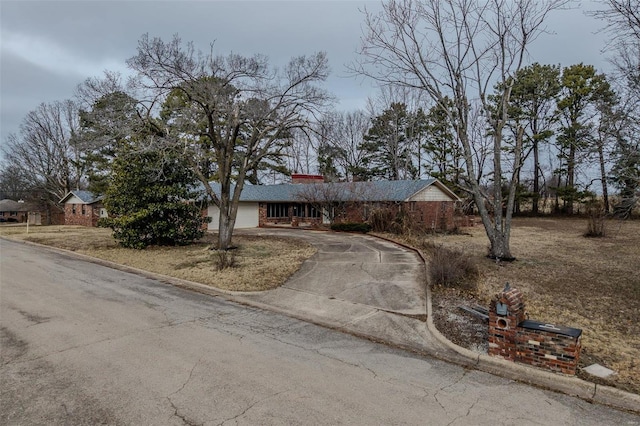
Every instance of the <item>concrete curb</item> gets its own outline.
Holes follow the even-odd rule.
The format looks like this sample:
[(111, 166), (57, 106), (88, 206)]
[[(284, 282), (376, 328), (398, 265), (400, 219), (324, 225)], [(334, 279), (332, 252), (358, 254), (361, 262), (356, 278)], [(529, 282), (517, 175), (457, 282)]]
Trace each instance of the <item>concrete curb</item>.
[[(575, 377), (566, 376), (545, 371), (521, 364), (517, 364), (509, 361), (477, 353), (453, 343), (440, 333), (433, 323), (432, 310), (432, 301), (430, 285), (426, 285), (427, 303), (427, 327), (430, 333), (442, 344), (469, 360), (474, 368), (489, 373), (516, 381), (577, 397), (590, 402), (594, 402), (640, 414), (640, 395), (624, 391), (608, 386), (600, 385)], [(425, 264), (425, 274), (428, 263), (422, 252), (416, 248), (400, 242), (376, 235), (370, 235), (377, 238), (394, 243), (416, 252)]]
[[(574, 377), (560, 375), (477, 353), (462, 347), (450, 341), (437, 330), (432, 319), (432, 302), (430, 286), (426, 285), (427, 329), (442, 345), (460, 355), (459, 360), (436, 351), (429, 351), (398, 341), (388, 341), (371, 334), (346, 329), (344, 325), (335, 321), (314, 319), (307, 316), (299, 315), (278, 307), (250, 299), (244, 296), (261, 293), (259, 292), (236, 292), (224, 290), (195, 282), (167, 276), (93, 257), (68, 250), (27, 241), (0, 237), (0, 240), (5, 240), (41, 248), (110, 268), (127, 272), (163, 282), (177, 287), (224, 299), (239, 304), (269, 311), (375, 342), (385, 344), (415, 353), (432, 356), (445, 361), (472, 368), (505, 378), (580, 398), (585, 400), (640, 414), (640, 396), (608, 386), (599, 385)], [(401, 246), (417, 253), (423, 262), (426, 274), (427, 262), (420, 250), (402, 243), (376, 235), (368, 235)]]

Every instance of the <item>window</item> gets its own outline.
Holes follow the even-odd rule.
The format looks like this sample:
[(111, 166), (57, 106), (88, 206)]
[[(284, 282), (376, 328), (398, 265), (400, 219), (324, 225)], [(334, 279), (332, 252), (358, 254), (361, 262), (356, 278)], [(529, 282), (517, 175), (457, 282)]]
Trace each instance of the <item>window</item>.
[(86, 208), (84, 204), (81, 207), (81, 214), (84, 215), (86, 214)]
[(17, 216), (17, 211), (11, 211), (10, 214), (10, 216), (14, 217)]
[(315, 207), (311, 205), (309, 205), (308, 208), (308, 217), (313, 218), (321, 218), (322, 216), (322, 212), (318, 209)]
[(72, 204), (72, 214), (74, 214), (75, 216), (76, 212), (76, 204)]
[(290, 215), (288, 213), (289, 205), (285, 203), (268, 203), (267, 206), (267, 218), (286, 218)]

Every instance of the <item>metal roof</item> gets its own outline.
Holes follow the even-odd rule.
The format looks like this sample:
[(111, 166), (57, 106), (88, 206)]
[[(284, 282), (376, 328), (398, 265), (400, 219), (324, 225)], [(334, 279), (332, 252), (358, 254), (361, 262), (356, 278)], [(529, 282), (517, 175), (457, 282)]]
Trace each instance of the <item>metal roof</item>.
[[(443, 185), (434, 179), (426, 180), (407, 180), (360, 182), (326, 183), (290, 184), (262, 185), (245, 185), (240, 197), (240, 201), (247, 202), (300, 202), (316, 200), (349, 201), (382, 202), (401, 202), (409, 200), (413, 195), (435, 183), (443, 190)], [(216, 182), (210, 182), (212, 188), (216, 194), (220, 195), (220, 185)], [(458, 198), (444, 186), (444, 189), (453, 200)]]

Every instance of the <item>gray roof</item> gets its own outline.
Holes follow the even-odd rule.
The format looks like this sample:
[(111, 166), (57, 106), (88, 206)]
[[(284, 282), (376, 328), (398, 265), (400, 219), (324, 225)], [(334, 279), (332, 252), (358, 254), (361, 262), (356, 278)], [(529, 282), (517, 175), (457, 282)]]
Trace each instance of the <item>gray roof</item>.
[[(406, 180), (362, 182), (327, 183), (295, 184), (260, 185), (245, 185), (239, 201), (250, 202), (298, 202), (324, 200), (340, 201), (399, 202), (406, 201), (421, 190), (436, 183), (442, 190), (443, 186), (435, 179), (426, 180)], [(216, 194), (220, 194), (220, 184), (211, 181), (212, 188)], [(445, 191), (449, 192), (453, 200), (458, 198), (445, 187)]]
[(75, 190), (71, 191), (60, 200), (60, 203), (64, 203), (69, 198), (73, 195), (80, 199), (83, 203), (87, 204), (91, 204), (102, 200), (104, 198), (101, 196), (95, 196), (91, 191), (83, 190)]
[(4, 199), (0, 201), (0, 211), (4, 212), (21, 211), (28, 211), (33, 206), (27, 203), (19, 202), (9, 199)]

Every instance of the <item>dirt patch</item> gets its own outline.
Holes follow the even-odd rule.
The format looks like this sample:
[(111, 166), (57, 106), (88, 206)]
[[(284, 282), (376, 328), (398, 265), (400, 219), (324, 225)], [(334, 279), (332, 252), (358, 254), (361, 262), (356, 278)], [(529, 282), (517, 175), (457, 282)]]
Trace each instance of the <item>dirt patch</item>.
[(109, 229), (68, 226), (51, 226), (47, 227), (30, 227), (30, 233), (26, 235), (26, 228), (13, 227), (0, 229), (0, 235), (16, 239), (24, 240), (71, 250), (98, 258), (156, 273), (209, 285), (221, 289), (235, 291), (260, 291), (275, 288), (283, 284), (292, 274), (298, 270), (303, 261), (312, 256), (316, 250), (307, 243), (297, 239), (266, 236), (235, 235), (232, 242), (238, 248), (232, 252), (236, 259), (236, 267), (218, 271), (214, 260), (215, 252), (211, 248), (216, 239), (216, 235), (208, 233), (201, 241), (191, 245), (179, 247), (153, 246), (143, 250), (121, 248), (112, 237)]
[(472, 307), (477, 304), (476, 298), (469, 294), (458, 292), (452, 289), (441, 288), (437, 288), (432, 291), (432, 304), (433, 322), (437, 329), (452, 342), (475, 352), (486, 354), (488, 350), (488, 325), (486, 321), (479, 317), (471, 314), (461, 308), (462, 306)]

